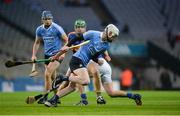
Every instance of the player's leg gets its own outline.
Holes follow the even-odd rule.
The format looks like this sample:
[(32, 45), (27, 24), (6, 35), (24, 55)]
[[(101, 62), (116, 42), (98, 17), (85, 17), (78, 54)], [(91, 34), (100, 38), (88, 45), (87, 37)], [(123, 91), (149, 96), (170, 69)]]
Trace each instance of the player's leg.
[(138, 94), (134, 94), (130, 93), (120, 90), (114, 90), (113, 87), (113, 83), (112, 82), (110, 83), (104, 83), (103, 86), (106, 92), (109, 96), (114, 98), (117, 97), (125, 97), (135, 100), (136, 104), (138, 105), (142, 105), (141, 96)]
[[(76, 84), (76, 86), (78, 89), (80, 93), (80, 96), (81, 100), (77, 103), (74, 105), (87, 105), (88, 104), (87, 97), (85, 93), (85, 91), (84, 86), (80, 85), (81, 84)], [(65, 81), (60, 85), (60, 89), (62, 89), (68, 86), (69, 82), (70, 81)], [(70, 76), (71, 72), (70, 67), (66, 73), (66, 76)]]
[[(66, 81), (62, 82), (62, 83), (59, 88), (60, 90), (68, 86), (69, 85), (69, 81)], [(69, 77), (71, 73), (71, 71), (69, 67), (66, 73), (66, 77), (67, 75)]]
[(81, 100), (77, 103), (74, 105), (82, 105), (80, 106), (84, 105), (88, 105), (88, 102), (87, 97), (85, 91), (85, 87), (79, 84), (76, 84), (76, 88), (77, 87), (80, 94), (80, 96)]
[(68, 86), (62, 89), (60, 88), (58, 88), (58, 92), (55, 94), (59, 96), (59, 98), (61, 98), (69, 94), (75, 90), (76, 86), (76, 84), (72, 82), (70, 82)]
[(141, 100), (141, 96), (138, 94), (127, 93), (127, 92), (119, 90), (114, 90), (113, 87), (112, 78), (111, 80), (112, 71), (110, 65), (104, 60), (103, 66), (102, 64), (99, 68), (101, 73), (102, 83), (103, 81), (103, 86), (105, 90), (109, 96), (114, 98), (115, 97), (126, 97), (132, 99), (134, 99), (137, 105), (141, 105), (142, 104)]
[(98, 64), (92, 61), (90, 61), (87, 66), (89, 74), (93, 76), (93, 82), (95, 90), (97, 97), (97, 104), (105, 104), (106, 102), (102, 96), (101, 93), (101, 79), (98, 67)]
[[(89, 76), (87, 70), (83, 70), (86, 68), (81, 68), (77, 69), (73, 71), (75, 73), (70, 73), (72, 74), (68, 77), (62, 77), (64, 81), (68, 81), (67, 80), (71, 81), (70, 85), (67, 87), (61, 90), (59, 88), (58, 91), (51, 99), (46, 102), (45, 101), (45, 105), (49, 107), (52, 106), (57, 106), (57, 102), (61, 96), (62, 98), (63, 96), (68, 94), (75, 89), (75, 82), (77, 83), (78, 82), (82, 82), (84, 84), (88, 84), (90, 80), (89, 81)], [(78, 80), (78, 78), (82, 79), (81, 81), (73, 81), (76, 80), (72, 78), (77, 78)], [(83, 81), (83, 78), (84, 78), (85, 81)]]
[[(57, 84), (62, 82), (65, 81), (70, 81), (72, 83), (76, 83), (80, 84), (85, 85), (89, 84), (90, 81), (87, 69), (86, 69), (81, 60), (75, 57), (72, 57), (71, 61), (70, 62), (70, 68), (73, 73), (72, 72), (70, 76), (60, 75), (56, 77), (57, 82), (56, 80), (56, 82)], [(54, 104), (61, 96), (67, 92), (66, 88), (65, 88), (61, 90), (58, 90), (57, 94), (53, 96), (54, 97), (50, 99), (47, 103), (47, 104), (44, 105), (49, 106), (56, 106), (56, 104)]]
[(76, 84), (71, 82), (70, 82), (68, 86), (62, 89), (59, 87), (57, 92), (56, 95), (55, 95), (49, 100), (44, 103), (45, 105), (45, 106), (49, 107), (54, 106), (52, 107), (56, 107), (59, 99), (69, 94), (75, 90), (75, 88)]
[(46, 90), (50, 90), (52, 86), (51, 87), (52, 80), (53, 76), (52, 78), (53, 74), (59, 66), (61, 64), (57, 61), (53, 61), (55, 62), (50, 62), (47, 67), (45, 71), (45, 84)]
[(84, 66), (83, 68), (76, 69), (76, 70), (72, 72), (74, 72), (73, 75), (69, 76), (66, 76), (61, 74), (56, 77), (57, 82), (56, 80), (56, 82), (57, 84), (63, 82), (64, 81), (68, 81), (83, 85), (88, 85), (90, 82), (89, 76), (86, 68)]
[[(61, 90), (59, 88), (58, 91), (51, 99), (46, 102), (45, 101), (45, 105), (49, 107), (52, 106), (57, 106), (57, 102), (59, 99), (61, 97), (69, 93), (75, 89), (75, 84), (73, 83), (82, 82), (84, 84), (88, 84), (90, 80), (89, 81), (89, 76), (87, 70), (84, 69), (86, 68), (81, 68), (77, 69), (73, 71), (75, 73), (70, 73), (72, 74), (68, 77), (65, 77), (61, 75), (62, 76), (58, 79), (62, 80), (60, 81), (61, 83), (63, 79), (63, 81), (71, 81), (70, 85), (67, 87)], [(72, 78), (81, 79), (80, 81), (74, 79)], [(83, 77), (84, 79), (86, 81), (83, 81)]]
[[(80, 98), (81, 98), (80, 102), (79, 102), (76, 104), (74, 105), (81, 105), (82, 104), (87, 105), (88, 103), (87, 99), (86, 101), (87, 97), (84, 91), (84, 86), (77, 84), (76, 85), (76, 86), (78, 89), (80, 93)], [(59, 88), (59, 90), (61, 90), (65, 88), (69, 85), (69, 81), (63, 81)], [(66, 76), (70, 76), (71, 73), (70, 68), (69, 68), (66, 73)]]
[(76, 57), (72, 57), (71, 61), (70, 62), (70, 68), (73, 73), (75, 74), (72, 75), (71, 73), (71, 76), (60, 75), (55, 78), (59, 81), (56, 82), (62, 83), (60, 82), (66, 81), (70, 81), (78, 84), (85, 85), (89, 84), (90, 82), (90, 81), (89, 77), (88, 72), (85, 65), (84, 64), (82, 60)]
[[(50, 62), (49, 64), (45, 66), (45, 91), (47, 91), (51, 89), (52, 87), (51, 82), (52, 84), (52, 76), (53, 74), (59, 66), (61, 64), (57, 61), (53, 61), (55, 62)], [(44, 104), (44, 102), (48, 99), (48, 95), (46, 96), (45, 96), (38, 101), (38, 104)]]
[(84, 85), (88, 85), (90, 82), (89, 76), (88, 72), (86, 68), (81, 68), (74, 70), (74, 74), (69, 77), (69, 81), (79, 84)]

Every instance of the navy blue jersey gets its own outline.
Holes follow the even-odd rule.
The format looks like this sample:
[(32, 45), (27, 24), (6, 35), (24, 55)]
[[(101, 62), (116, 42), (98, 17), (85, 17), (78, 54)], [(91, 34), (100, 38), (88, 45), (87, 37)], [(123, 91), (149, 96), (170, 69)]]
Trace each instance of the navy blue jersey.
[[(77, 45), (83, 42), (84, 41), (83, 34), (76, 34), (76, 32), (70, 32), (68, 35), (68, 41), (69, 41), (71, 45), (68, 46)], [(73, 50), (73, 54), (74, 53), (80, 48), (74, 48)]]

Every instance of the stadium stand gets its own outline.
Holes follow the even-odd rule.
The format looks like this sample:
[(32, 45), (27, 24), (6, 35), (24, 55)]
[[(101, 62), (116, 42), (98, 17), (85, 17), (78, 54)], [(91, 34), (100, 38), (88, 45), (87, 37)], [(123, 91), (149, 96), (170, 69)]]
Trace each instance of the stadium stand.
[(163, 17), (158, 10), (158, 3), (157, 3), (153, 0), (145, 0), (147, 1), (141, 0), (132, 0), (134, 1), (128, 0), (102, 0), (107, 7), (111, 12), (115, 18), (116, 18), (119, 23), (119, 24), (122, 28), (124, 24), (128, 24), (131, 30), (131, 32), (134, 38), (139, 39), (156, 39), (160, 38), (163, 39), (167, 37), (165, 35), (166, 31), (166, 30), (163, 25), (164, 19)]
[[(47, 0), (21, 0), (17, 1), (15, 0), (10, 3), (5, 3), (1, 1), (0, 8), (0, 14), (5, 20), (7, 19), (11, 24), (12, 22), (13, 26), (2, 22), (0, 22), (0, 26), (4, 28), (0, 31), (2, 43), (0, 43), (1, 47), (0, 48), (2, 52), (3, 50), (3, 54), (8, 54), (8, 57), (15, 59), (22, 60), (26, 60), (31, 58), (32, 48), (32, 47), (34, 40), (35, 34), (35, 30), (37, 26), (41, 24), (41, 12), (44, 10), (51, 10), (53, 13), (55, 21), (62, 25), (67, 33), (73, 30), (73, 26), (74, 20), (78, 19), (79, 18), (84, 18), (88, 23), (88, 27), (92, 29), (96, 28), (97, 29), (101, 29), (102, 27), (100, 21), (94, 13), (91, 8), (87, 6), (85, 7), (68, 7), (64, 4), (56, 0), (51, 1)], [(32, 35), (30, 37), (25, 33), (17, 28), (15, 27), (19, 27)], [(27, 75), (27, 71), (22, 71), (24, 75)], [(39, 54), (40, 58), (43, 58), (42, 54)], [(14, 71), (14, 72), (19, 71), (15, 70)], [(51, 4), (53, 5), (48, 5)], [(1, 67), (4, 68), (6, 67)]]
[[(73, 25), (74, 21), (78, 18), (83, 18), (87, 21), (87, 25), (88, 29), (102, 30), (103, 26), (101, 25), (103, 21), (94, 13), (90, 5), (81, 6), (75, 5), (76, 6), (67, 5), (65, 0), (13, 0), (8, 3), (2, 2), (5, 0), (0, 0), (0, 41), (1, 39), (0, 48), (0, 56), (1, 58), (0, 63), (2, 64), (8, 59), (29, 60), (31, 57), (32, 47), (34, 40), (36, 27), (41, 24), (41, 12), (44, 10), (51, 10), (54, 17), (54, 21), (61, 25), (67, 33), (73, 30)], [(180, 22), (179, 24), (180, 16), (180, 0), (115, 0), (101, 0), (104, 5), (113, 16), (116, 20), (118, 26), (123, 33), (120, 38), (124, 38), (120, 42), (126, 44), (130, 43), (135, 44), (140, 42), (144, 44), (148, 41), (156, 42), (156, 45), (167, 51), (175, 57), (180, 57), (180, 50), (179, 43), (176, 44), (173, 50), (168, 42), (168, 31), (174, 36), (180, 35)], [(10, 69), (6, 69), (3, 64), (0, 67), (0, 75), (7, 77), (27, 76), (31, 69), (31, 65), (20, 66)], [(39, 65), (40, 67), (40, 76), (44, 77), (43, 76), (43, 72), (44, 68), (43, 65)], [(68, 60), (63, 63), (63, 69), (66, 69), (68, 65)], [(39, 54), (39, 58), (43, 58), (43, 54)], [(128, 29), (130, 33), (124, 34)], [(42, 49), (39, 51), (42, 53)], [(113, 76), (116, 77), (116, 75)]]
[[(22, 0), (24, 3), (31, 6), (31, 9), (34, 5), (38, 7), (36, 7), (36, 11), (39, 12), (43, 9), (44, 10), (46, 9), (51, 10), (54, 16), (55, 22), (56, 22), (61, 25), (65, 28), (67, 32), (69, 32), (73, 30), (73, 24), (76, 19), (81, 18), (82, 18), (88, 22), (88, 29), (94, 29), (94, 28), (98, 29), (102, 29), (102, 27), (100, 21), (89, 6), (81, 7), (69, 7), (64, 4), (58, 0), (48, 1), (50, 0)], [(52, 5), (49, 5), (50, 4)]]

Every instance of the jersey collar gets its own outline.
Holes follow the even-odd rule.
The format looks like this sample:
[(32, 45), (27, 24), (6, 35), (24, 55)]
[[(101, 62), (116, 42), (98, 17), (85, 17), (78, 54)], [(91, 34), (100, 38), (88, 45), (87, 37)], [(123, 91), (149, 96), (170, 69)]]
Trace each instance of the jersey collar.
[(43, 25), (43, 28), (47, 30), (51, 28), (53, 24), (53, 21), (50, 26), (47, 28), (44, 27), (44, 23)]

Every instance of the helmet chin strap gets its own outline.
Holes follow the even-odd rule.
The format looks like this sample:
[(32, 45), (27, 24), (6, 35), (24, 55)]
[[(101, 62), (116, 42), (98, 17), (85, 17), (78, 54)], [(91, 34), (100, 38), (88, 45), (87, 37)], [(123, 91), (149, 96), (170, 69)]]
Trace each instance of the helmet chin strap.
[(108, 42), (112, 42), (113, 41), (108, 38), (107, 40)]

